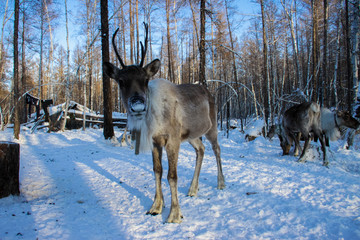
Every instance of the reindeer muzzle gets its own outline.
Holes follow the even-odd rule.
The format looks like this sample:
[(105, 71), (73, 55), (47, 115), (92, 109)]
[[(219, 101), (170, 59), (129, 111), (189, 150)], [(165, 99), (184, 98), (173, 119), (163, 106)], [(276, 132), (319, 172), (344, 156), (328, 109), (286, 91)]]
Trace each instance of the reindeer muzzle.
[(140, 96), (134, 96), (130, 98), (129, 101), (128, 106), (129, 104), (129, 108), (132, 114), (139, 115), (143, 114), (146, 110), (146, 103), (145, 98), (144, 98)]

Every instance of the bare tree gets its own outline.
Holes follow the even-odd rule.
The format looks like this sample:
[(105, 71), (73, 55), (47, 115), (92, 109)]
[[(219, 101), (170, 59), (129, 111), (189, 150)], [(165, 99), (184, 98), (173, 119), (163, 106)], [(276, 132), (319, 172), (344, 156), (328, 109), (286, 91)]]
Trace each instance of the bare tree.
[[(21, 90), (19, 90), (23, 93), (26, 92), (27, 86), (27, 81), (26, 83), (27, 77), (27, 73), (26, 68), (27, 70), (26, 59), (26, 54), (25, 41), (26, 35), (25, 37), (26, 27), (26, 15), (25, 2), (23, 2), (21, 7), (22, 11), (22, 24), (21, 51), (21, 80), (20, 82), (21, 86)], [(20, 101), (20, 122), (23, 123), (27, 121), (26, 109), (25, 108), (26, 104), (25, 101), (25, 97), (18, 101)]]
[(301, 73), (300, 69), (299, 54), (297, 38), (297, 33), (295, 29), (295, 21), (293, 12), (296, 12), (296, 1), (293, 1), (289, 10), (286, 4), (285, 0), (281, 0), (281, 3), (284, 9), (286, 17), (287, 17), (289, 24), (291, 35), (292, 44), (294, 53), (296, 71), (295, 72), (295, 80), (301, 90), (303, 88), (302, 84), (302, 80), (300, 75)]
[(202, 85), (206, 85), (205, 66), (206, 57), (205, 52), (205, 10), (206, 12), (205, 5), (205, 0), (201, 0), (200, 3), (200, 39), (199, 50), (200, 54), (199, 71), (199, 81)]
[[(114, 135), (114, 131), (112, 121), (112, 108), (111, 85), (110, 78), (106, 75), (104, 71), (102, 72), (103, 84), (103, 97), (104, 105), (103, 103), (104, 115), (104, 129), (103, 131), (105, 139), (111, 139)], [(108, 13), (108, 0), (100, 0), (101, 10), (101, 35), (102, 57), (102, 66), (105, 62), (109, 62), (109, 36)]]
[(68, 13), (67, 4), (67, 0), (64, 0), (65, 10), (66, 30), (66, 39), (67, 43), (66, 58), (66, 76), (65, 95), (65, 101), (66, 99), (64, 115), (63, 120), (60, 127), (61, 129), (61, 131), (65, 131), (66, 124), (68, 112), (70, 101), (71, 96), (70, 95), (70, 58), (69, 39), (68, 20)]
[(6, 24), (11, 18), (13, 14), (11, 13), (9, 13), (8, 6), (8, 0), (6, 0), (5, 6), (3, 14), (3, 19), (1, 29), (0, 49), (0, 77), (1, 79), (4, 73), (5, 59), (5, 57), (6, 53), (4, 47), (4, 40), (5, 28)]
[(318, 69), (319, 65), (319, 47), (318, 26), (318, 1), (316, 0), (311, 0), (312, 18), (312, 73), (313, 91), (312, 100), (316, 102), (319, 100), (319, 93), (318, 95), (319, 87)]
[(263, 54), (264, 62), (263, 79), (264, 99), (263, 98), (265, 116), (264, 117), (266, 125), (268, 125), (268, 121), (270, 112), (269, 106), (270, 102), (269, 95), (269, 88), (268, 67), (268, 47), (266, 33), (266, 25), (265, 23), (266, 21), (264, 5), (264, 0), (260, 0), (261, 8), (262, 23), (263, 41)]
[(39, 88), (38, 95), (39, 93), (38, 97), (39, 99), (43, 99), (43, 93), (42, 89), (43, 79), (43, 50), (44, 32), (44, 0), (39, 0), (41, 1), (40, 16), (40, 49), (39, 66), (38, 85)]
[(353, 79), (353, 92), (352, 101), (354, 105), (357, 102), (359, 85), (359, 81), (360, 67), (359, 69), (360, 56), (359, 52), (360, 42), (360, 1), (356, 0), (352, 5), (353, 14), (352, 12), (353, 20), (351, 25), (352, 29), (352, 58), (351, 56)]
[(13, 48), (14, 46), (14, 77), (13, 84), (14, 98), (14, 102), (15, 108), (13, 116), (14, 122), (14, 137), (19, 140), (20, 129), (19, 108), (18, 100), (20, 95), (19, 90), (19, 63), (18, 59), (19, 55), (18, 50), (18, 43), (19, 21), (19, 0), (15, 0), (15, 6), (14, 33)]

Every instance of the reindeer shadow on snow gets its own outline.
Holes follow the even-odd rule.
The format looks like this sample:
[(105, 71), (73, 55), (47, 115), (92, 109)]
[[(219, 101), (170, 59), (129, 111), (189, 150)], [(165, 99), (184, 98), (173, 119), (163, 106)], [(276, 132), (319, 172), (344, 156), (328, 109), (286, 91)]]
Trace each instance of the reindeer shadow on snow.
[[(298, 156), (300, 150), (302, 151), (300, 156), (297, 162), (305, 162), (306, 158), (305, 155), (309, 148), (311, 139), (319, 140), (323, 154), (323, 165), (328, 167), (329, 163), (326, 147), (329, 147), (329, 140), (334, 141), (340, 138), (340, 127), (346, 127), (356, 129), (360, 126), (360, 123), (355, 119), (354, 119), (348, 111), (341, 111), (333, 112), (326, 108), (321, 108), (317, 103), (311, 102), (303, 102), (305, 103), (298, 104), (290, 108), (284, 112), (281, 124), (274, 125), (270, 127), (268, 135), (270, 139), (276, 134), (278, 135), (280, 141), (280, 145), (283, 151), (283, 155), (288, 155), (290, 151), (292, 144), (295, 143), (294, 152), (294, 156)], [(300, 141), (301, 137), (305, 141), (303, 149), (301, 150)]]
[(194, 174), (188, 194), (190, 196), (197, 196), (199, 176), (205, 149), (200, 137), (204, 134), (211, 145), (216, 158), (218, 174), (217, 189), (224, 189), (225, 185), (220, 154), (220, 149), (217, 138), (217, 121), (215, 100), (205, 86), (193, 84), (186, 84), (176, 85), (164, 79), (158, 79), (150, 80), (160, 68), (160, 60), (156, 59), (144, 66), (145, 57), (147, 46), (148, 26), (144, 23), (146, 32), (145, 39), (145, 46), (141, 43), (141, 60), (139, 64), (129, 65), (124, 64), (117, 50), (114, 40), (118, 30), (113, 34), (112, 43), (117, 57), (121, 66), (121, 69), (110, 63), (105, 63), (103, 67), (106, 74), (119, 84), (123, 103), (128, 113), (128, 127), (135, 141), (135, 153), (152, 151), (153, 169), (155, 176), (155, 199), (147, 214), (156, 215), (162, 213), (164, 204), (161, 182), (163, 170), (162, 165), (162, 152), (165, 147), (168, 159), (168, 180), (171, 192), (171, 207), (167, 222), (172, 223), (180, 223), (182, 218), (178, 199), (177, 170), (177, 163), (181, 141), (188, 141), (196, 151), (196, 164)]

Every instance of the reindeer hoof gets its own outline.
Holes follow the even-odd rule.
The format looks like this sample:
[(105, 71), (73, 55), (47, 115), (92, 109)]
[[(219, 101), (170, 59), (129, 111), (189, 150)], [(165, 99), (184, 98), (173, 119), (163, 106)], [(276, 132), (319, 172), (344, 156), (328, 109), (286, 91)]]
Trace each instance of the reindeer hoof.
[(187, 195), (187, 196), (192, 197), (196, 197), (197, 196), (197, 192), (193, 192), (189, 191)]
[(163, 201), (159, 202), (155, 201), (154, 202), (150, 210), (146, 212), (146, 215), (150, 215), (154, 216), (162, 213), (162, 211), (164, 207)]
[(182, 216), (180, 209), (175, 209), (177, 210), (171, 210), (166, 222), (169, 223), (181, 223), (183, 218), (183, 214)]
[(307, 161), (305, 159), (301, 158), (296, 161), (300, 163), (305, 163)]
[(226, 186), (225, 183), (220, 183), (222, 184), (218, 184), (217, 189), (221, 190), (225, 189)]
[(218, 176), (217, 183), (217, 189), (221, 189), (220, 190), (224, 189), (226, 185), (225, 184), (224, 176), (221, 174)]
[(183, 218), (183, 217), (182, 215), (175, 217), (170, 214), (166, 222), (167, 223), (181, 223)]
[(159, 214), (159, 213), (147, 211), (146, 214), (146, 215), (150, 215), (155, 216)]
[(194, 197), (196, 197), (198, 192), (199, 188), (198, 186), (193, 187), (192, 185), (189, 189), (187, 196)]
[(329, 162), (324, 162), (323, 165), (324, 166), (328, 168), (329, 168), (328, 164), (329, 166)]

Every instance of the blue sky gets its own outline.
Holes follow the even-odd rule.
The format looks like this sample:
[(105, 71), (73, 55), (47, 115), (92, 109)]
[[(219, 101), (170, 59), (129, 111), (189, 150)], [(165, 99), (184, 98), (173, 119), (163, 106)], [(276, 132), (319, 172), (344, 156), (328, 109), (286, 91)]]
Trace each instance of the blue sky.
[[(238, 18), (238, 22), (234, 23), (236, 28), (238, 28), (238, 35), (239, 35), (248, 28), (249, 24), (249, 19), (257, 13), (259, 8), (259, 4), (254, 2), (254, 0), (235, 0), (232, 4), (238, 4), (237, 8), (238, 8), (234, 18)], [(70, 39), (69, 42), (71, 50), (82, 41), (83, 41), (82, 37), (77, 34), (79, 28), (75, 24), (74, 18), (78, 12), (79, 5), (78, 1), (71, 0), (67, 0), (68, 10), (70, 10), (70, 14), (68, 14)], [(66, 50), (66, 35), (65, 26), (64, 5), (64, 1), (59, 3), (61, 7), (60, 12), (61, 10), (61, 17), (59, 20), (59, 26), (55, 30), (55, 41), (62, 45)]]

